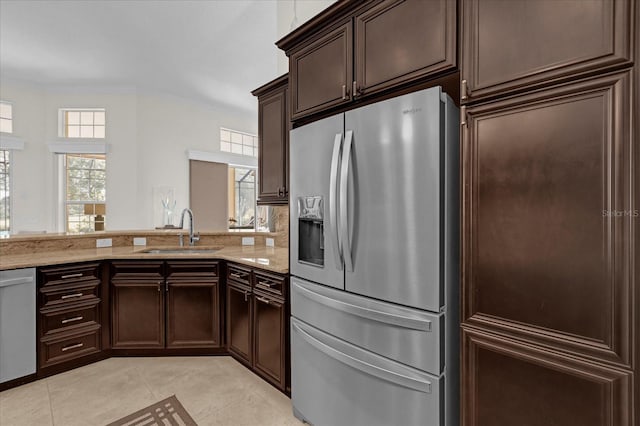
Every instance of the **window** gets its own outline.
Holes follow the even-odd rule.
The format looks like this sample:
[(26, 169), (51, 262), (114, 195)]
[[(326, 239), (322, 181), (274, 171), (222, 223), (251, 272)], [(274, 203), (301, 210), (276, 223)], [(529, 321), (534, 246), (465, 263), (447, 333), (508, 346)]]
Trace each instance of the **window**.
[(0, 132), (9, 133), (13, 133), (13, 117), (12, 104), (4, 101), (0, 101)]
[(220, 128), (220, 147), (221, 151), (248, 156), (257, 157), (258, 153), (257, 146), (257, 136), (250, 134), (224, 128)]
[(61, 109), (62, 131), (60, 136), (68, 138), (97, 138), (101, 139), (105, 138), (105, 132), (106, 122), (104, 109)]
[(229, 167), (229, 180), (233, 182), (233, 186), (230, 190), (229, 198), (230, 204), (229, 209), (230, 213), (229, 224), (229, 229), (254, 229), (256, 206), (256, 170), (248, 168), (237, 168)]
[(9, 235), (11, 226), (10, 219), (10, 209), (11, 205), (10, 200), (10, 154), (10, 150), (0, 150), (0, 235)]
[(104, 230), (106, 207), (106, 154), (64, 154), (64, 166), (66, 177), (66, 187), (65, 208), (67, 232), (77, 233), (82, 232), (90, 232)]

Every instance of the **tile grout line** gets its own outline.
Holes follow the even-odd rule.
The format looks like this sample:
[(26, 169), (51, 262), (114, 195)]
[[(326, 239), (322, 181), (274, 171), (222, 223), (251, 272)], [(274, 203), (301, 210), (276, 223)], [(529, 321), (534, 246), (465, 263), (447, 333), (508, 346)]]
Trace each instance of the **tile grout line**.
[(49, 404), (50, 409), (51, 421), (52, 426), (55, 426), (55, 422), (54, 417), (52, 405), (52, 399), (48, 381), (50, 380), (48, 378), (44, 378), (47, 389), (47, 393)]

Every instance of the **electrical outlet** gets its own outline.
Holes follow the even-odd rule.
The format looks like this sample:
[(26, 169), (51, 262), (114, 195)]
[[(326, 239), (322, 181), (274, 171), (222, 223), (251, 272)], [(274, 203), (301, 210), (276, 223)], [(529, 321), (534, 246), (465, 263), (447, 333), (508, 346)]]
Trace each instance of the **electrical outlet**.
[(274, 247), (275, 245), (274, 238), (269, 238), (268, 236), (265, 240), (266, 246), (269, 247)]
[(133, 240), (133, 245), (136, 246), (146, 246), (146, 238), (144, 237), (134, 237)]
[(96, 247), (99, 248), (111, 247), (112, 245), (112, 239), (110, 238), (106, 238), (102, 239), (96, 239)]
[(254, 237), (243, 237), (242, 240), (242, 245), (255, 245), (255, 241)]

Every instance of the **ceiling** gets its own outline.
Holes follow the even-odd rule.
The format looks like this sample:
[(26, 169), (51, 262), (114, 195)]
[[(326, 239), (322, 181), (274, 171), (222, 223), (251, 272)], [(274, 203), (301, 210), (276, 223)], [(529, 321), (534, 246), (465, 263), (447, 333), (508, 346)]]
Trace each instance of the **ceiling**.
[(211, 104), (221, 104), (248, 110), (256, 110), (256, 101), (248, 92), (277, 76), (277, 48), (273, 45), (277, 37), (277, 2), (272, 0), (43, 0), (0, 0), (0, 78), (15, 79), (49, 87), (105, 87), (134, 86), (141, 91), (167, 93)]

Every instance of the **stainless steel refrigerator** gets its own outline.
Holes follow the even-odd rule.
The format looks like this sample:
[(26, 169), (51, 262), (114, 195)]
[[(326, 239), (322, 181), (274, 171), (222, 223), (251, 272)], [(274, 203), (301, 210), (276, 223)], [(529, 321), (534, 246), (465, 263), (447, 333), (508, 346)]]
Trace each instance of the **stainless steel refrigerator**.
[(290, 137), (290, 239), (292, 402), (295, 416), (314, 425), (457, 425), (459, 421), (459, 306), (458, 249), (459, 207), (459, 112), (452, 101), (439, 86), (354, 109), (292, 130)]

